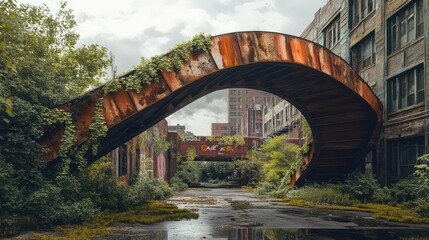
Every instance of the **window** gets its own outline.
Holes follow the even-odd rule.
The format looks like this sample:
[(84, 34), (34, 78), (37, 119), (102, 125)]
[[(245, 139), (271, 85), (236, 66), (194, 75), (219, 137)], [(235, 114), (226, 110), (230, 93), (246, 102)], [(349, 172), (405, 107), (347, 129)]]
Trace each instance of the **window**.
[(237, 105), (233, 104), (230, 104), (229, 109), (232, 110), (237, 110)]
[(339, 16), (337, 16), (326, 28), (324, 31), (325, 41), (325, 47), (330, 48), (331, 48), (339, 41), (340, 37), (340, 25)]
[(230, 102), (236, 102), (238, 100), (236, 98), (232, 97), (230, 98)]
[(389, 159), (392, 159), (392, 170), (393, 176), (398, 177), (405, 177), (411, 175), (414, 171), (414, 166), (418, 157), (423, 155), (425, 151), (424, 142), (424, 137), (413, 138), (400, 140), (396, 140), (388, 142), (388, 151)]
[(406, 45), (408, 43), (413, 41), (417, 38), (423, 34), (423, 11), (422, 0), (418, 0), (418, 1), (408, 5), (403, 9), (388, 19), (388, 25), (387, 29), (388, 33), (388, 54), (392, 53)]
[(237, 95), (237, 90), (230, 90), (230, 94), (233, 95)]
[(424, 80), (423, 67), (421, 64), (419, 67), (412, 69), (393, 78), (388, 81), (387, 88), (388, 113), (392, 113), (408, 107), (422, 103), (424, 100)]
[(233, 117), (237, 116), (237, 113), (235, 112), (230, 112), (230, 116)]
[(358, 23), (370, 13), (374, 10), (374, 1), (372, 0), (351, 0), (351, 15), (352, 13), (351, 19), (352, 23), (352, 27), (356, 26)]
[(363, 69), (375, 63), (375, 52), (374, 33), (372, 33), (367, 36), (361, 41), (354, 46), (352, 48), (352, 65), (354, 69), (358, 71)]

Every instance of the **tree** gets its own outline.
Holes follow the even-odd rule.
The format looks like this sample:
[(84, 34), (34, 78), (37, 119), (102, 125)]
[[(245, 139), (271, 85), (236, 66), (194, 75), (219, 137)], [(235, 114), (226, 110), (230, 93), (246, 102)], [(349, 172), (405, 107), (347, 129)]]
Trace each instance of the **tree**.
[[(52, 206), (57, 201), (67, 207), (67, 196), (55, 196), (55, 193), (61, 194), (50, 180), (41, 173), (45, 165), (40, 159), (43, 150), (38, 141), (42, 133), (43, 125), (55, 119), (44, 119), (42, 113), (55, 106), (87, 91), (87, 90), (100, 84), (100, 78), (104, 76), (104, 70), (109, 64), (105, 48), (97, 45), (75, 47), (79, 36), (73, 30), (76, 24), (72, 12), (67, 9), (64, 2), (56, 14), (52, 15), (46, 6), (17, 5), (14, 1), (0, 1), (0, 179), (2, 183), (0, 189), (0, 227), (13, 225), (14, 215), (30, 214), (36, 214), (38, 206), (33, 205), (51, 199), (58, 199), (52, 202)], [(23, 196), (32, 196), (27, 198)], [(32, 216), (36, 218), (41, 216)]]

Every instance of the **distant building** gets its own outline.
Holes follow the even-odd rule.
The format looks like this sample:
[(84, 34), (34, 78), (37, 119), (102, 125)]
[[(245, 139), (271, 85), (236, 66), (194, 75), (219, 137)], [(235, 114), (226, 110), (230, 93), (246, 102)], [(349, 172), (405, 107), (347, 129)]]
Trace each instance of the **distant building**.
[(230, 131), (231, 132), (229, 123), (212, 123), (211, 126), (211, 135), (213, 136), (220, 137), (230, 135)]
[(263, 137), (265, 138), (281, 134), (286, 133), (290, 134), (293, 130), (301, 125), (301, 113), (291, 104), (285, 100), (282, 100), (272, 107), (264, 107), (263, 126)]
[(179, 136), (184, 136), (186, 132), (186, 128), (185, 125), (181, 125), (177, 124), (178, 125), (169, 125), (168, 128), (168, 132), (174, 132), (178, 133)]
[(230, 135), (236, 135), (241, 132), (241, 118), (248, 110), (248, 109), (257, 104), (263, 106), (267, 105), (271, 105), (277, 97), (267, 92), (262, 91), (258, 90), (241, 88), (232, 88), (228, 90), (228, 122), (230, 125)]
[(256, 104), (249, 107), (240, 120), (240, 130), (239, 135), (246, 137), (251, 137), (262, 138), (263, 136), (263, 110), (261, 105), (260, 104)]

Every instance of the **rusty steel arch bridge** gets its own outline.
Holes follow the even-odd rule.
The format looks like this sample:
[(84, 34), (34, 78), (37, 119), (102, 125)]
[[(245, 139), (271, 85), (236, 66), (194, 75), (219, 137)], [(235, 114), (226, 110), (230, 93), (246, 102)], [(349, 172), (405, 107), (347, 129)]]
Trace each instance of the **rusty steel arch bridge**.
[[(314, 142), (309, 153), (305, 158), (306, 170), (296, 172), (290, 184), (300, 184), (306, 179), (324, 179), (338, 177), (354, 170), (369, 148), (375, 145), (379, 136), (382, 114), (382, 104), (368, 85), (345, 61), (327, 49), (313, 42), (297, 37), (279, 33), (265, 32), (236, 32), (212, 37), (212, 45), (207, 52), (191, 52), (188, 60), (178, 72), (159, 72), (161, 80), (142, 87), (140, 91), (120, 89), (114, 92), (105, 94), (102, 87), (58, 107), (71, 113), (76, 130), (77, 146), (81, 145), (89, 139), (89, 129), (95, 110), (96, 103), (99, 98), (103, 99), (104, 115), (108, 128), (107, 136), (100, 144), (98, 153), (94, 156), (89, 150), (85, 156), (90, 162), (107, 153), (176, 111), (197, 99), (214, 91), (229, 88), (251, 88), (269, 92), (287, 100), (300, 110), (309, 123), (313, 134)], [(50, 150), (43, 156), (46, 161), (57, 159), (64, 129), (46, 131), (41, 143)], [(135, 71), (131, 71), (124, 76), (134, 75)]]

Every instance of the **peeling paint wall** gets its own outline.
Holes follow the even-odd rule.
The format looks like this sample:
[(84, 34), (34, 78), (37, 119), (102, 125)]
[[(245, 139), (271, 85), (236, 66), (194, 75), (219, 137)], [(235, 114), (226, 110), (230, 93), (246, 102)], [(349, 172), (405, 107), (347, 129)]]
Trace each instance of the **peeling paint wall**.
[[(163, 120), (152, 127), (141, 133), (141, 134), (127, 142), (123, 145), (122, 149), (119, 148), (112, 151), (110, 155), (112, 160), (112, 174), (118, 178), (126, 181), (135, 174), (144, 172), (146, 170), (150, 177), (161, 178), (165, 180), (169, 180), (169, 171), (168, 166), (170, 159), (167, 152), (162, 152), (159, 154), (154, 153), (154, 147), (155, 141), (163, 136), (167, 137), (168, 130), (167, 121)], [(121, 160), (125, 161), (126, 169), (125, 174), (120, 171)]]

